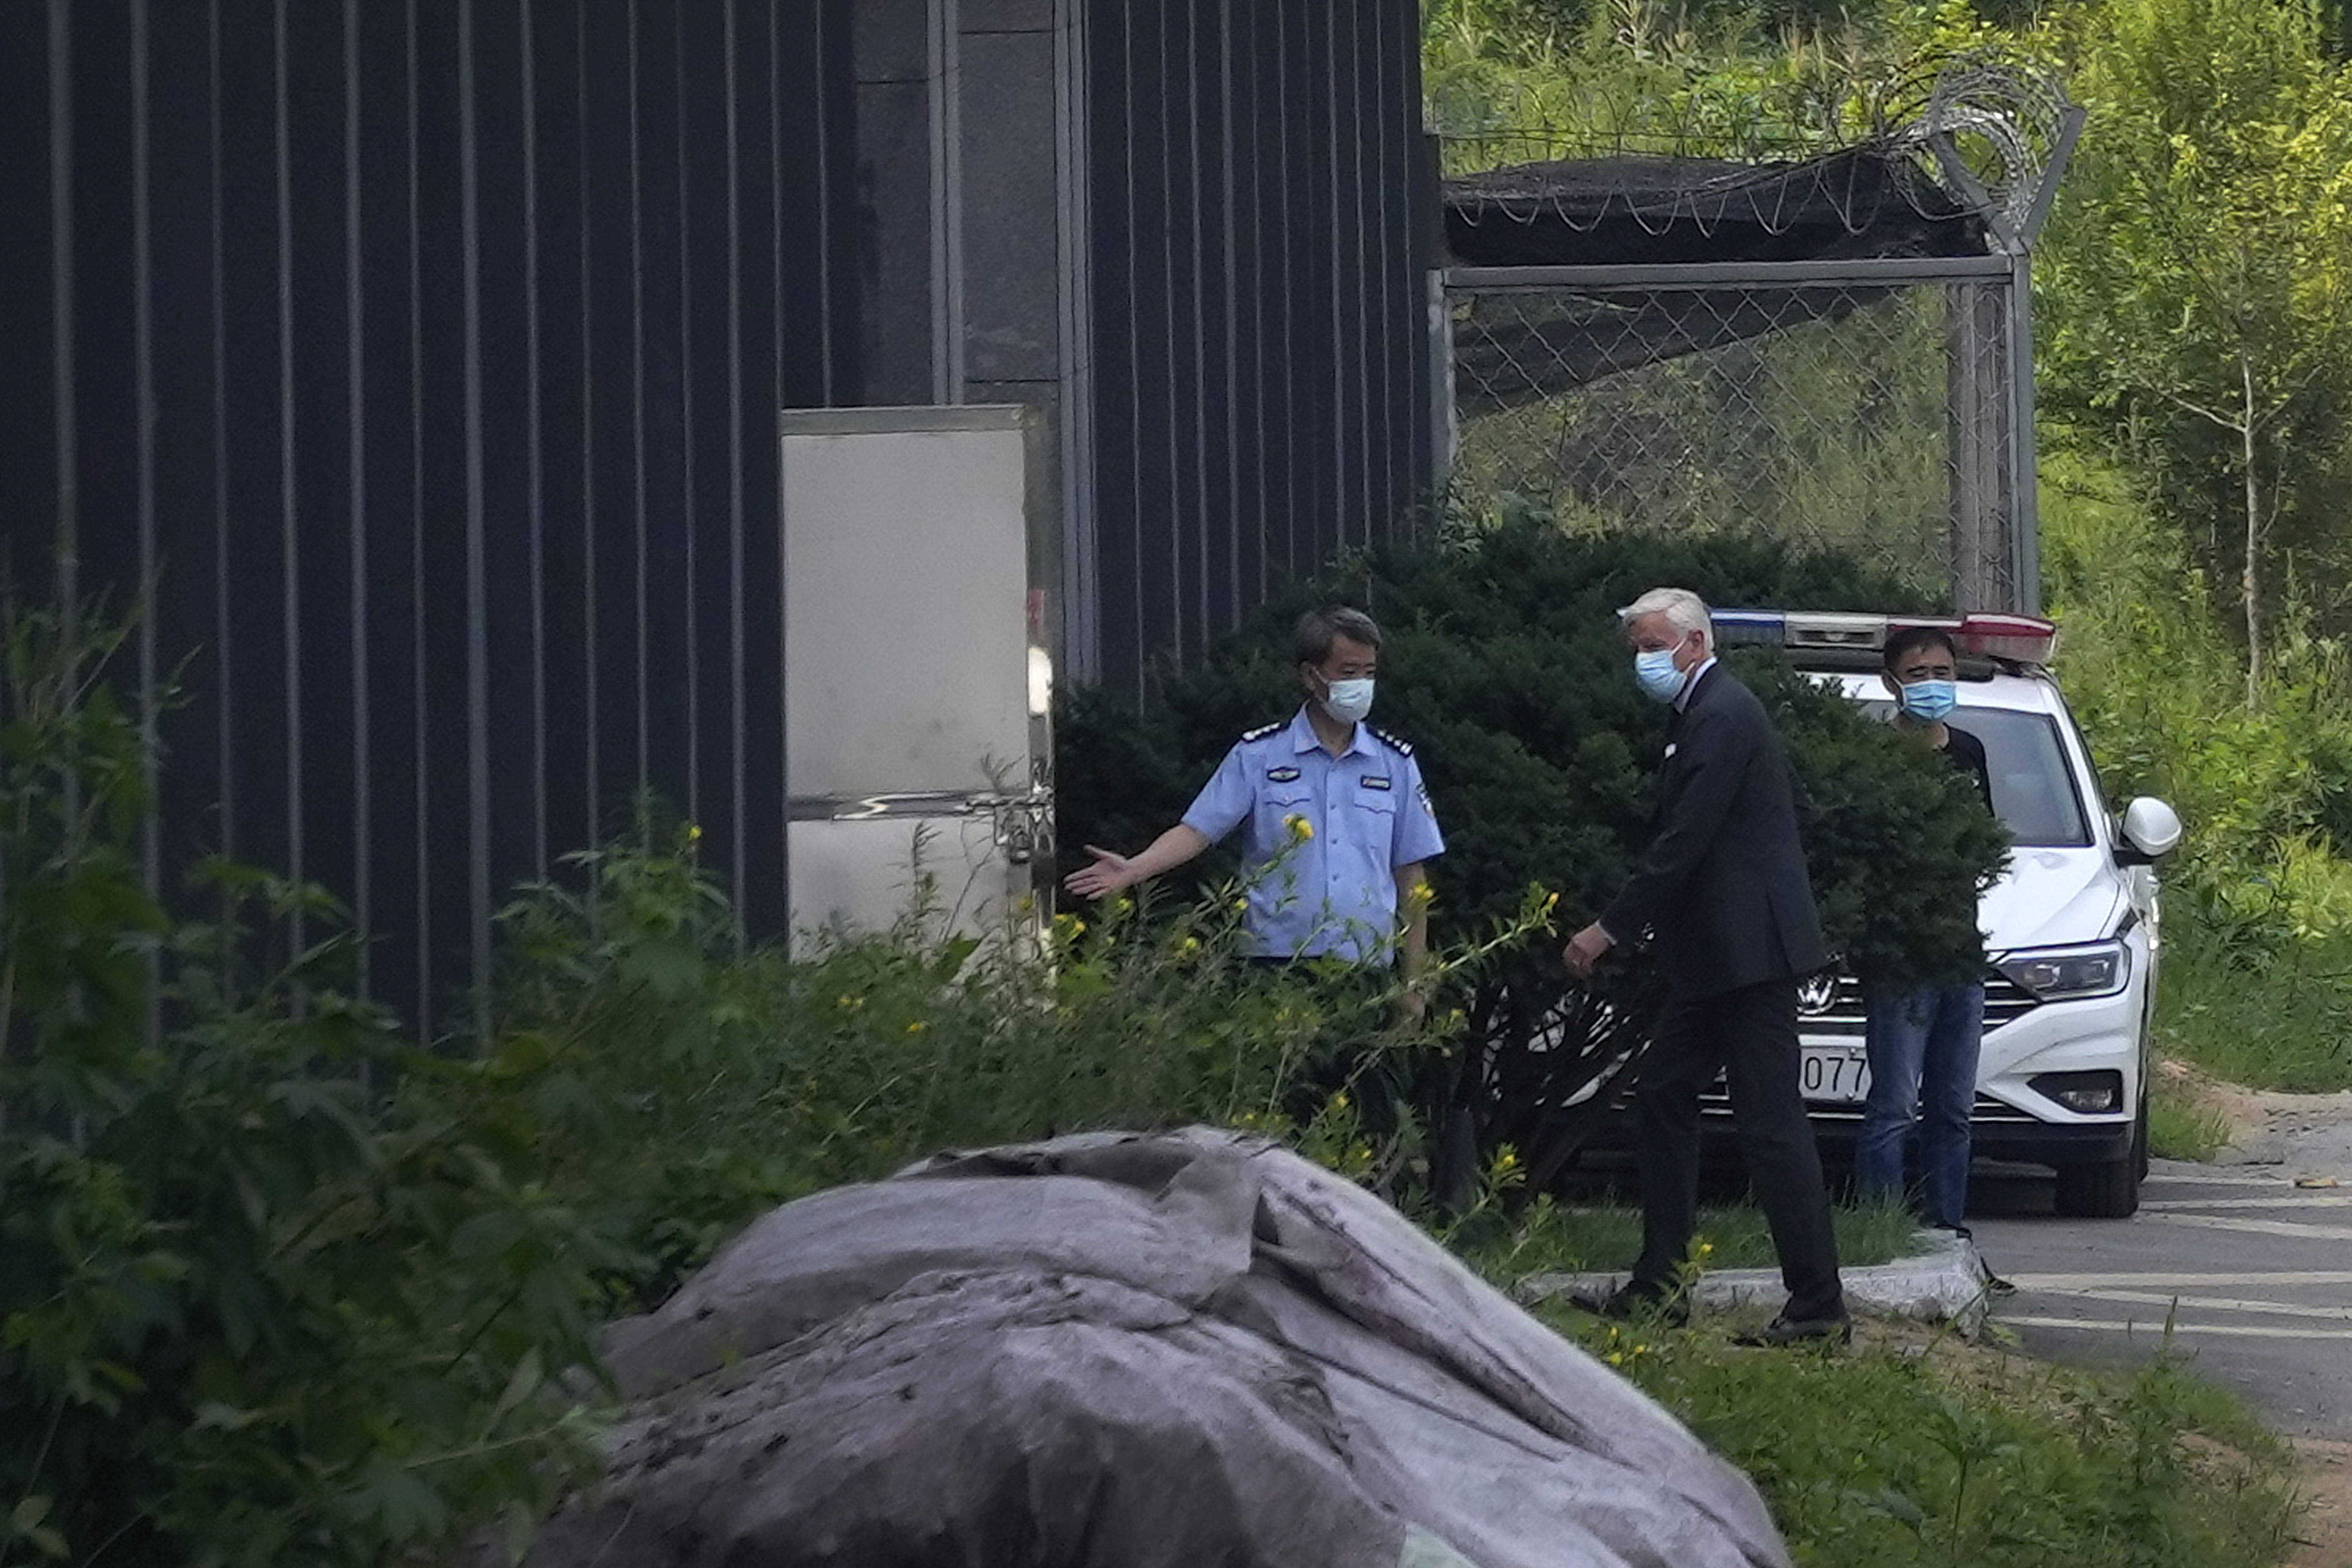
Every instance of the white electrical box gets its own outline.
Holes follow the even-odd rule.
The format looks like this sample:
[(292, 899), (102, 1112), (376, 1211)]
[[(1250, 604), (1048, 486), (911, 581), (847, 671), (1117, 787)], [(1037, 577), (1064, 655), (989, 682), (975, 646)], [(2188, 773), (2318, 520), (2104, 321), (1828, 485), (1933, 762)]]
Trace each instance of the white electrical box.
[(791, 411), (782, 419), (789, 900), (795, 936), (821, 928), (878, 930), (917, 912), (935, 930), (985, 935), (1041, 923), (1050, 912), (1053, 866), (1048, 594), (1055, 574), (1041, 415), (1023, 407), (987, 406)]

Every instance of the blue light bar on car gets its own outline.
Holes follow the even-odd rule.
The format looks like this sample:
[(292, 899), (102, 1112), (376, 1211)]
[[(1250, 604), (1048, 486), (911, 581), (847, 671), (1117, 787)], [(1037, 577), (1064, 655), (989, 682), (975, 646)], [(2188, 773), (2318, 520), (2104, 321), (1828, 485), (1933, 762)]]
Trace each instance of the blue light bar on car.
[(1949, 633), (1960, 653), (2043, 666), (2053, 658), (2058, 631), (2054, 624), (2038, 617), (1997, 613), (1971, 613), (1959, 617), (1874, 615), (1835, 612), (1801, 612), (1762, 609), (1721, 609), (1711, 612), (1717, 640), (1722, 647), (1766, 646), (1804, 650), (1880, 650), (1892, 630), (1930, 625)]
[(1717, 643), (1726, 646), (1782, 646), (1785, 617), (1778, 611), (1717, 609), (1711, 614)]

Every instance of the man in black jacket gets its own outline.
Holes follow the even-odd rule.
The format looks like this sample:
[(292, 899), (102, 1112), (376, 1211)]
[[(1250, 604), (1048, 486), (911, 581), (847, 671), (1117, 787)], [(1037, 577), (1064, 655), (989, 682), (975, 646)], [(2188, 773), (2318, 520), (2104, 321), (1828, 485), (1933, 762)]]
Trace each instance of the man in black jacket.
[(1570, 938), (1563, 957), (1580, 979), (1613, 946), (1651, 933), (1674, 1000), (1635, 1085), (1644, 1242), (1628, 1284), (1612, 1297), (1587, 1304), (1613, 1317), (1658, 1309), (1681, 1315), (1680, 1279), (1696, 1225), (1700, 1091), (1723, 1070), (1750, 1181), (1767, 1218), (1790, 1298), (1781, 1313), (1751, 1342), (1775, 1344), (1849, 1336), (1826, 1192), (1801, 1090), (1796, 995), (1800, 980), (1827, 963), (1798, 826), (1795, 784), (1781, 742), (1758, 698), (1714, 658), (1710, 614), (1699, 597), (1681, 589), (1654, 589), (1620, 613), (1643, 689), (1674, 708), (1660, 772), (1655, 835), (1640, 868), (1601, 917)]

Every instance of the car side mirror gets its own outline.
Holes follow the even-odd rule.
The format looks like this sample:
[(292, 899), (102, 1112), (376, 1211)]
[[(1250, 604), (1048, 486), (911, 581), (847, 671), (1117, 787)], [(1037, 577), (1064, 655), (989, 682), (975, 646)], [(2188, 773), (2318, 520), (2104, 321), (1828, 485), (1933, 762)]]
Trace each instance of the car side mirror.
[(2121, 816), (2116, 858), (2120, 865), (2150, 864), (2177, 848), (2184, 830), (2177, 813), (2164, 801), (2146, 796), (2132, 799)]

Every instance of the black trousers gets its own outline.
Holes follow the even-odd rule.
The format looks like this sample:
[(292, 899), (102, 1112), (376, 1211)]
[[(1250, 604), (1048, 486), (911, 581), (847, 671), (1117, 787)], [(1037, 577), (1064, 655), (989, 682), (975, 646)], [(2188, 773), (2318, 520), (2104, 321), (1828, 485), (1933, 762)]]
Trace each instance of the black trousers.
[(1633, 1281), (1653, 1290), (1671, 1288), (1687, 1255), (1696, 1227), (1699, 1159), (1699, 1096), (1720, 1068), (1726, 1075), (1739, 1144), (1753, 1191), (1766, 1215), (1790, 1298), (1786, 1316), (1802, 1321), (1844, 1315), (1829, 1202), (1817, 1148), (1801, 1098), (1796, 982), (1792, 977), (1703, 997), (1676, 997), (1634, 1089), (1644, 1238)]

